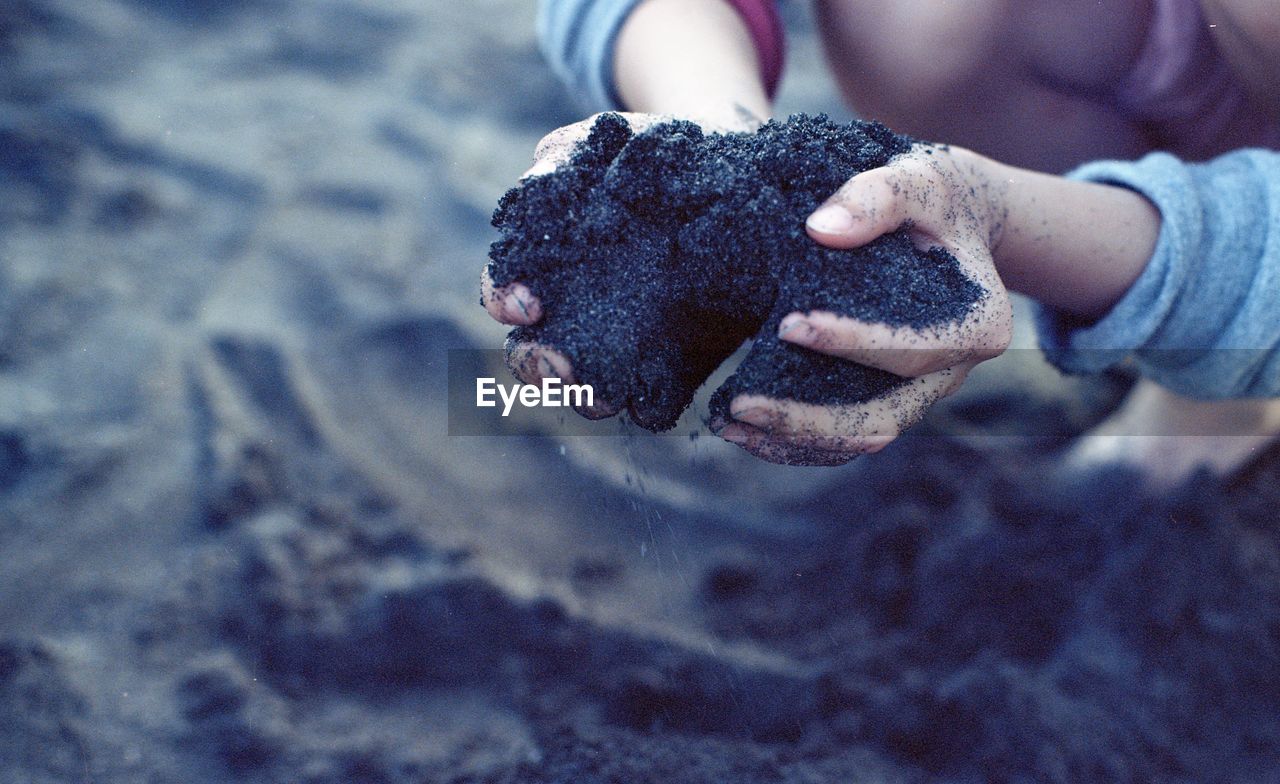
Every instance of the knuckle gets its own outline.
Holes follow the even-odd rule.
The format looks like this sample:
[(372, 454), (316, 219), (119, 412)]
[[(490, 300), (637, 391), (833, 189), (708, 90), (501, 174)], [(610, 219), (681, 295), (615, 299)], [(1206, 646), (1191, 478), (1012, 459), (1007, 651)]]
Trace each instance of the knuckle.
[(858, 174), (847, 180), (835, 193), (833, 200), (856, 206), (865, 201), (870, 197), (881, 199), (892, 191), (888, 184), (887, 179), (891, 174), (887, 168), (882, 167), (875, 169), (871, 169)]
[(866, 181), (866, 185), (868, 192), (885, 201), (891, 201), (901, 194), (906, 186), (904, 178), (898, 169), (890, 167), (883, 167), (869, 171)]

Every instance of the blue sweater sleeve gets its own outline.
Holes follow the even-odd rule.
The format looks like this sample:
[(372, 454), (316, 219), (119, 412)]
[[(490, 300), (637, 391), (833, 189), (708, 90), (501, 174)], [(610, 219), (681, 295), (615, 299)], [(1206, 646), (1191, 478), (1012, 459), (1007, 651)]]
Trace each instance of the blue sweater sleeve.
[(1154, 153), (1134, 163), (1102, 162), (1088, 164), (1067, 175), (1072, 178), (1127, 187), (1146, 196), (1159, 210), (1163, 221), (1154, 255), (1136, 282), (1106, 316), (1091, 324), (1073, 323), (1070, 318), (1040, 306), (1036, 318), (1041, 344), (1051, 362), (1066, 372), (1095, 373), (1122, 362), (1132, 363), (1141, 374), (1176, 392), (1201, 399), (1280, 396), (1280, 152), (1249, 148), (1200, 164), (1187, 164), (1165, 153)]
[(540, 0), (537, 19), (537, 32), (542, 51), (559, 78), (571, 88), (591, 111), (620, 108), (621, 104), (613, 88), (613, 50), (616, 37), (623, 23), (639, 0)]

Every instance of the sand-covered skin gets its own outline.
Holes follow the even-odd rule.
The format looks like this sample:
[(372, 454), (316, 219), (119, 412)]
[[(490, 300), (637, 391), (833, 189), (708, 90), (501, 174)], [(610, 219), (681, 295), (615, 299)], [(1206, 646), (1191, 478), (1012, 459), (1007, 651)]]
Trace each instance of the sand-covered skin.
[[(494, 235), (487, 218), (546, 130), (582, 119), (537, 55), (529, 0), (452, 3), (411, 0), (22, 0), (0, 4), (0, 79), (9, 102), (0, 114), (0, 732), (0, 782), (24, 784), (487, 784), (708, 783), (1262, 782), (1280, 779), (1278, 453), (1229, 484), (1197, 483), (1168, 498), (1145, 497), (1125, 472), (1055, 482), (1054, 451), (1115, 400), (1106, 382), (1091, 378), (1064, 395), (1058, 375), (1036, 364), (1007, 381), (1029, 350), (991, 360), (935, 412), (985, 433), (1042, 433), (1044, 440), (992, 439), (969, 449), (929, 419), (875, 458), (837, 470), (769, 466), (714, 438), (627, 436), (587, 438), (532, 432), (496, 437), (447, 436), (448, 349), (500, 350), (505, 330), (475, 306), (475, 279)], [(816, 41), (794, 24), (782, 112), (823, 106)]]
[(854, 251), (819, 247), (804, 231), (804, 218), (854, 174), (880, 166), (911, 148), (913, 141), (875, 123), (836, 124), (825, 117), (792, 116), (787, 122), (769, 122), (753, 133), (710, 133), (685, 120), (660, 123), (634, 136), (623, 116), (602, 114), (567, 163), (506, 193), (492, 220), (503, 236), (491, 248), (490, 276), (497, 287), (521, 281), (541, 300), (544, 316), (537, 324), (512, 330), (511, 345), (535, 343), (556, 348), (572, 362), (576, 382), (593, 385), (597, 404), (607, 410), (628, 409), (634, 421), (654, 432), (671, 428), (711, 372), (748, 338), (753, 350), (711, 399), (712, 419), (726, 420), (733, 396), (752, 393), (815, 404), (853, 404), (873, 399), (905, 383), (899, 376), (800, 349), (779, 339), (778, 325), (789, 312), (822, 310), (870, 322), (918, 329), (958, 323), (983, 293), (944, 249), (917, 250), (906, 231), (895, 232)]

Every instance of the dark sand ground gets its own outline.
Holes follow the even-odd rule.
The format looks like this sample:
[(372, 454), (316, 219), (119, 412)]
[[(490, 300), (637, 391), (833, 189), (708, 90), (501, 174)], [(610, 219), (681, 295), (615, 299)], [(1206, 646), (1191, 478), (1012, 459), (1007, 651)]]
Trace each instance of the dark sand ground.
[[(1122, 471), (1066, 481), (1052, 472), (1054, 450), (1114, 396), (1105, 383), (1064, 385), (1022, 355), (977, 375), (968, 393), (916, 432), (927, 435), (978, 422), (990, 432), (1044, 432), (1044, 439), (915, 437), (843, 470), (786, 469), (760, 464), (711, 437), (650, 438), (601, 422), (609, 438), (445, 435), (445, 349), (498, 346), (503, 333), (475, 304), (491, 209), (545, 130), (580, 117), (540, 62), (532, 42), (529, 0), (93, 0), (0, 0), (0, 725), (0, 782), (761, 782), (1273, 782), (1280, 779), (1280, 464), (1273, 455), (1227, 485), (1199, 481), (1166, 498), (1147, 498)], [(797, 36), (782, 110), (832, 110), (810, 37)]]

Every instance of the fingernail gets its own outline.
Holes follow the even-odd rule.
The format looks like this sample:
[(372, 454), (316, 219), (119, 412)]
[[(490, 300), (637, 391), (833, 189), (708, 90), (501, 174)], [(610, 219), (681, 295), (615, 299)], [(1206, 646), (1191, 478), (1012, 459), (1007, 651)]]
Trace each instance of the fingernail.
[(731, 443), (738, 445), (743, 445), (748, 442), (749, 436), (746, 430), (742, 427), (731, 424), (724, 427), (718, 434), (723, 439)]
[(841, 206), (832, 204), (821, 207), (809, 216), (806, 222), (809, 227), (815, 231), (826, 234), (843, 234), (854, 228), (854, 221), (852, 215)]
[(787, 339), (795, 342), (799, 342), (812, 335), (815, 330), (805, 317), (799, 314), (792, 314), (785, 317), (779, 324), (778, 337), (781, 339), (791, 334)]

